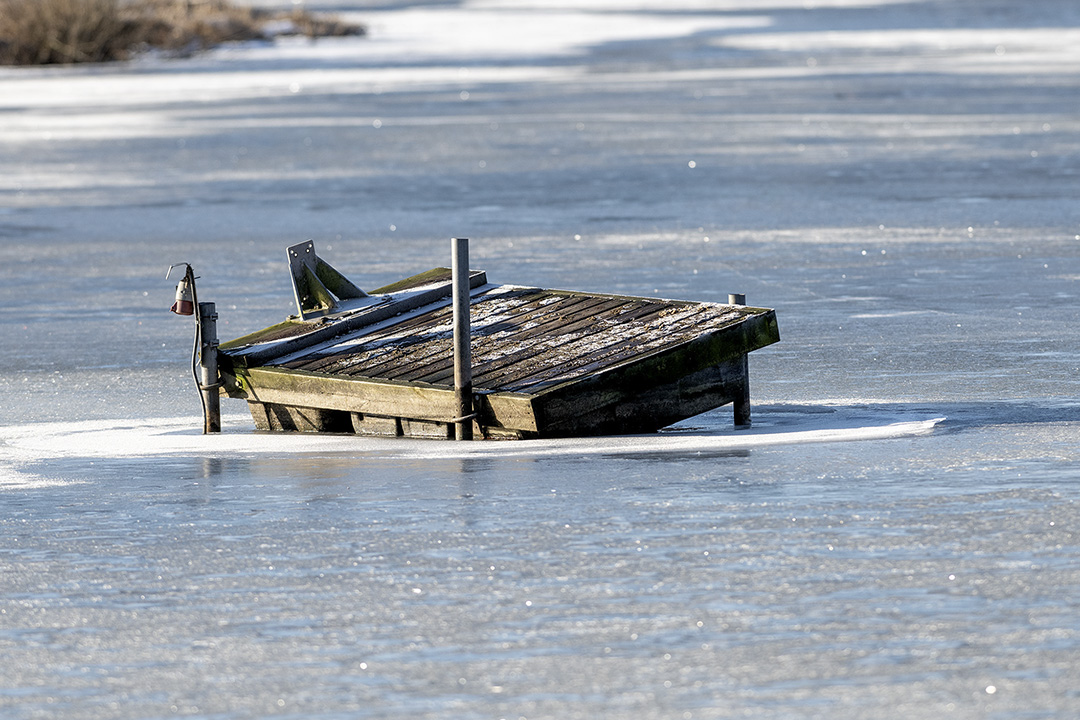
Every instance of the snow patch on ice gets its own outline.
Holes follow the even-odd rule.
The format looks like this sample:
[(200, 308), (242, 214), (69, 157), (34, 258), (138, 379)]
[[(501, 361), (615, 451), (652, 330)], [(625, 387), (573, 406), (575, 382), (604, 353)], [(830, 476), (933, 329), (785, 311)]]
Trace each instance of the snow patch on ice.
[[(1080, 45), (1080, 28), (1036, 28), (1030, 29), (994, 28), (990, 29), (907, 29), (824, 31), (780, 33), (753, 33), (725, 36), (715, 41), (718, 46), (748, 50), (763, 50), (812, 54), (814, 62), (810, 64), (832, 72), (836, 71), (838, 59), (832, 57), (826, 65), (820, 58), (836, 52), (853, 54), (849, 63), (840, 62), (852, 72), (893, 74), (926, 71), (937, 73), (985, 73), (988, 67), (999, 73), (1058, 72), (1075, 67)], [(941, 57), (949, 57), (948, 63), (941, 63)]]
[(900, 419), (894, 414), (824, 408), (819, 411), (785, 413), (781, 407), (771, 422), (767, 417), (761, 426), (741, 430), (688, 427), (654, 435), (618, 436), (532, 441), (479, 442), (467, 443), (338, 435), (252, 432), (249, 421), (241, 415), (223, 418), (223, 433), (204, 436), (199, 419), (188, 417), (141, 420), (112, 420), (47, 423), (0, 427), (0, 490), (52, 483), (28, 474), (21, 469), (32, 463), (55, 459), (146, 458), (169, 456), (215, 457), (350, 454), (366, 457), (414, 459), (481, 458), (530, 458), (560, 456), (630, 456), (643, 453), (679, 455), (719, 452), (798, 444), (849, 442), (918, 436), (931, 433), (944, 418)]

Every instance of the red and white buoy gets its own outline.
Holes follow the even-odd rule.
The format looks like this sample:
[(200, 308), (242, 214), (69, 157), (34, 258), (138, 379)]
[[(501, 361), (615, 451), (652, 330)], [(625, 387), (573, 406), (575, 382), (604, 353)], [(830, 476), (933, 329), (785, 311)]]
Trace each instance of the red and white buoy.
[(190, 316), (194, 314), (194, 299), (192, 287), (193, 283), (189, 279), (190, 271), (190, 266), (188, 266), (188, 274), (185, 275), (176, 286), (175, 301), (170, 310), (177, 315), (186, 316)]

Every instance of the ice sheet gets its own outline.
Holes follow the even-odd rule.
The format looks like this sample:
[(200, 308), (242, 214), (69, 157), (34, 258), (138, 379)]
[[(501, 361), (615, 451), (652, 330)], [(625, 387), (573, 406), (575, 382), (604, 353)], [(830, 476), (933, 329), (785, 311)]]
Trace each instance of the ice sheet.
[[(421, 459), (490, 458), (534, 458), (546, 456), (575, 456), (708, 453), (781, 445), (897, 438), (930, 433), (944, 418), (910, 419), (868, 418), (864, 412), (824, 407), (826, 415), (809, 406), (802, 408), (803, 418), (777, 427), (767, 414), (757, 427), (730, 431), (694, 432), (678, 426), (656, 435), (532, 441), (482, 441), (463, 443), (296, 433), (252, 433), (249, 418), (234, 415), (223, 420), (223, 432), (219, 435), (202, 435), (200, 417), (169, 418), (150, 421), (133, 419), (30, 424), (0, 428), (0, 457), (9, 467), (35, 459), (82, 458), (148, 458), (173, 455), (222, 456), (265, 454), (313, 455), (346, 452), (362, 456)], [(701, 419), (707, 426), (720, 420), (710, 415)]]
[[(1077, 621), (1080, 433), (1080, 164), (1079, 8), (1061, 0), (936, 0), (932, 2), (549, 1), (428, 3), (307, 0), (370, 24), (368, 38), (237, 46), (182, 61), (153, 58), (106, 68), (0, 69), (0, 665), (0, 716), (16, 718), (603, 718), (1072, 718), (1080, 715)], [(202, 299), (217, 302), (223, 340), (265, 327), (293, 312), (283, 248), (312, 237), (325, 259), (366, 289), (448, 262), (450, 236), (471, 236), (474, 261), (493, 282), (711, 301), (742, 291), (751, 304), (777, 308), (782, 341), (750, 356), (754, 429), (735, 432), (726, 409), (653, 437), (471, 445), (255, 434), (241, 404), (225, 402), (227, 433), (204, 438), (187, 365), (192, 325), (169, 314), (168, 264), (192, 262)]]

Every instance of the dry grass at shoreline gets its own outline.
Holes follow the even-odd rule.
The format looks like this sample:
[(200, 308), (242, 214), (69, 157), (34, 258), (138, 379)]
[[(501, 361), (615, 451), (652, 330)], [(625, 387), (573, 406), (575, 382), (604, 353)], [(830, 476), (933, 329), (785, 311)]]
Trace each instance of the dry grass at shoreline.
[(157, 49), (181, 56), (231, 41), (267, 39), (273, 35), (293, 34), (311, 37), (362, 35), (365, 29), (328, 17), (322, 17), (300, 10), (277, 12), (237, 5), (225, 0), (0, 0), (0, 65), (37, 65), (126, 60), (142, 51)]

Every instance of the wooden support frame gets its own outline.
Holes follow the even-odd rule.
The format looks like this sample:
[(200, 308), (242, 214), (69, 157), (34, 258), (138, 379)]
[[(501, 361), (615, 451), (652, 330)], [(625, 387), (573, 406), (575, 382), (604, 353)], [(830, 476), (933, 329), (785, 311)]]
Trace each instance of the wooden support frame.
[(368, 297), (363, 291), (316, 254), (313, 241), (309, 240), (286, 248), (298, 316), (304, 320), (338, 311), (339, 307), (338, 300), (357, 299)]

